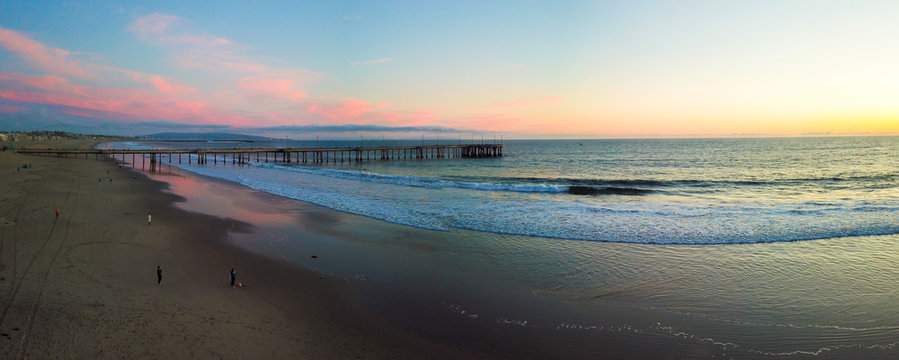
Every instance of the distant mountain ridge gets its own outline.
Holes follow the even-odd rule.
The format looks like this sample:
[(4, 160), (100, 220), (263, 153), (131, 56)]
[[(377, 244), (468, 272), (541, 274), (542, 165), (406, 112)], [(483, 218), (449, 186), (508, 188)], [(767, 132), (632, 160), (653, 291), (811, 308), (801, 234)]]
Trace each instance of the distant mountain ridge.
[(230, 140), (237, 141), (267, 141), (272, 138), (242, 134), (226, 133), (188, 133), (166, 132), (164, 133), (160, 133), (142, 136), (139, 138), (150, 140), (165, 140), (182, 141), (191, 140), (214, 141), (226, 141)]

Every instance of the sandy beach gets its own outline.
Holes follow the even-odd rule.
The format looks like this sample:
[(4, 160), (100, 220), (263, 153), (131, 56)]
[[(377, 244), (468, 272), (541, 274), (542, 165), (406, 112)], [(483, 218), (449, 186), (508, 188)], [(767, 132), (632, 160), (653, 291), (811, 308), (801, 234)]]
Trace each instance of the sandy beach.
[[(118, 168), (112, 161), (16, 155), (10, 151), (0, 153), (0, 307), (0, 352), (7, 358), (192, 358), (239, 359), (260, 358), (283, 359), (312, 358), (463, 358), (480, 356), (430, 342), (384, 324), (344, 299), (348, 289), (345, 281), (254, 254), (222, 242), (227, 231), (248, 231), (250, 226), (239, 221), (180, 210), (172, 205), (180, 198), (162, 191), (167, 184), (152, 180), (138, 172)], [(229, 271), (234, 267), (244, 288), (230, 288)], [(157, 265), (162, 267), (163, 279), (157, 286)], [(152, 214), (152, 224), (148, 224), (147, 213)]]
[[(0, 353), (6, 358), (243, 358), (402, 359), (439, 358), (594, 359), (682, 359), (686, 358), (773, 359), (893, 359), (897, 336), (895, 299), (899, 269), (892, 265), (899, 250), (899, 237), (895, 234), (753, 244), (694, 246), (574, 241), (458, 229), (438, 231), (403, 225), (335, 210), (162, 164), (155, 172), (142, 163), (120, 169), (111, 161), (17, 155), (0, 151), (0, 307)], [(229, 270), (236, 267), (241, 288), (230, 288)], [(245, 174), (253, 170), (223, 163), (220, 168)], [(91, 143), (43, 144), (43, 146), (90, 147)], [(163, 284), (157, 285), (156, 266), (163, 266)]]

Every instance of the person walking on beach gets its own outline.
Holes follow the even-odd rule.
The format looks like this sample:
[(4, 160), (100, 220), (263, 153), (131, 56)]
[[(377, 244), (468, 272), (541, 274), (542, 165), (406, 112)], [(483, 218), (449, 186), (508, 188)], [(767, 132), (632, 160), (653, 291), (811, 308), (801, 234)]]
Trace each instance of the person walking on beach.
[(237, 274), (236, 272), (236, 268), (232, 268), (230, 274), (231, 287), (234, 288)]
[(150, 214), (148, 214), (148, 225), (151, 225), (152, 217), (152, 215)]
[(160, 264), (157, 268), (156, 273), (157, 271), (157, 284), (160, 285), (161, 285), (162, 275), (162, 271), (161, 266)]
[(55, 214), (56, 212), (56, 218), (60, 217), (59, 216), (59, 208), (56, 208)]

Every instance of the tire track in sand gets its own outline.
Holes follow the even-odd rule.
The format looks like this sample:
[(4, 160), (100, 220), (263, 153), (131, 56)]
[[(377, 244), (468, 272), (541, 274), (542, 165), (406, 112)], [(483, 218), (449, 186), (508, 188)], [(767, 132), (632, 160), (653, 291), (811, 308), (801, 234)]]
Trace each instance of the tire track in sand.
[[(18, 227), (19, 223), (17, 215), (13, 237), (14, 248), (13, 253), (14, 264), (13, 269), (13, 284), (2, 314), (0, 314), (0, 329), (5, 324), (10, 309), (18, 296), (22, 286), (26, 282), (26, 278), (32, 271), (37, 260), (47, 254), (46, 248), (54, 237), (59, 226), (65, 226), (65, 231), (59, 245), (53, 253), (43, 275), (40, 279), (39, 290), (28, 314), (28, 319), (23, 327), (19, 350), (16, 358), (21, 359), (27, 346), (27, 335), (31, 328), (46, 281), (65, 240), (68, 233), (69, 215), (62, 221), (58, 218), (54, 219), (53, 226), (38, 250), (33, 256), (20, 274), (17, 269), (18, 247)], [(70, 206), (70, 200), (77, 183), (77, 178), (73, 177), (64, 201), (62, 208), (66, 210), (65, 214), (71, 214), (75, 211), (69, 211), (77, 200), (77, 189), (75, 201)], [(20, 204), (17, 214), (19, 215), (24, 204)]]
[[(20, 343), (20, 350), (17, 359), (23, 359), (25, 355), (28, 345), (29, 334), (33, 325), (43, 293), (45, 288), (46, 282), (67, 239), (71, 217), (67, 216), (65, 220), (65, 228), (62, 233), (62, 237), (59, 241), (59, 244), (55, 250), (40, 281), (39, 291), (28, 315), (28, 319), (25, 327), (22, 332), (22, 337)], [(73, 209), (72, 214), (75, 213), (74, 208), (76, 208), (78, 201), (78, 195), (81, 186), (80, 182), (75, 192), (75, 196), (72, 202), (71, 208)], [(69, 198), (72, 193), (71, 190), (66, 198), (66, 204), (68, 204)]]

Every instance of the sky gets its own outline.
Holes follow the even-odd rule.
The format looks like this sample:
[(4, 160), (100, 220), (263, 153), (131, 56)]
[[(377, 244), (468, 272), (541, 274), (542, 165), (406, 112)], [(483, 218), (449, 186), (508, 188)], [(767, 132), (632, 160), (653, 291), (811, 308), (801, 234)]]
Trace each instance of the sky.
[(108, 1), (9, 1), (0, 2), (0, 130), (44, 129), (134, 135), (168, 131), (242, 132), (296, 138), (319, 136), (326, 138), (501, 136), (508, 138), (581, 138), (899, 134), (899, 1), (886, 1), (190, 1), (118, 2)]

